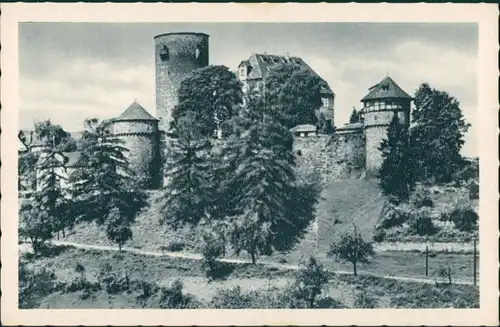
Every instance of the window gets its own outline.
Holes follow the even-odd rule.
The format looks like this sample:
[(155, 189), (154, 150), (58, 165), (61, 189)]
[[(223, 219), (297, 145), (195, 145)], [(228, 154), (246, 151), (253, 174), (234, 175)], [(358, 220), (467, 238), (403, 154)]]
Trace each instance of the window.
[(169, 51), (167, 47), (167, 46), (164, 45), (160, 51), (159, 56), (160, 54), (160, 59), (163, 61), (168, 61), (169, 59)]
[(374, 120), (376, 121), (378, 117), (376, 116), (378, 115), (374, 115)]
[(240, 68), (240, 77), (245, 77), (247, 76), (246, 72), (247, 70), (245, 66), (244, 66)]
[(327, 98), (322, 98), (322, 101), (323, 107), (328, 107), (329, 105), (329, 99)]

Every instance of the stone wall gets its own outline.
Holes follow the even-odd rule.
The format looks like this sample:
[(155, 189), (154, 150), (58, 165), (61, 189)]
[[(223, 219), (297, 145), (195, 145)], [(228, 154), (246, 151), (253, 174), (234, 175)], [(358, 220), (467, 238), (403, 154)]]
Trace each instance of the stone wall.
[(320, 134), (315, 136), (301, 137), (296, 137), (294, 143), (294, 151), (296, 155), (297, 172), (302, 175), (309, 175), (316, 171), (321, 176), (324, 183), (330, 183), (339, 180), (355, 178), (360, 178), (364, 171), (365, 163), (364, 133), (360, 130), (355, 132), (342, 134), (326, 135)]

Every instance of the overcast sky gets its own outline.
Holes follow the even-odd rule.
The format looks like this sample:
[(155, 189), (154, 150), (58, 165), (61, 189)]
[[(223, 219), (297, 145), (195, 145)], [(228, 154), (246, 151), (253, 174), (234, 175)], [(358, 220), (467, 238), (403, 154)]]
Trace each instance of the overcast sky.
[(21, 23), (19, 27), (20, 98), (20, 128), (32, 128), (34, 122), (49, 118), (69, 131), (82, 130), (85, 117), (109, 118), (117, 116), (136, 99), (152, 114), (156, 115), (153, 45), (153, 37), (158, 34), (183, 31), (206, 33), (210, 35), (210, 64), (221, 64), (235, 70), (240, 61), (246, 59), (253, 53), (288, 54), (301, 57), (321, 76), (328, 82), (336, 94), (335, 111), (335, 125), (340, 126), (347, 122), (353, 107), (361, 108), (360, 100), (367, 92), (369, 87), (377, 83), (388, 74), (411, 96), (422, 82), (428, 82), (433, 86), (448, 92), (459, 100), (467, 121), (473, 125), (467, 137), (463, 153), (469, 156), (479, 155), (476, 146), (477, 77), (478, 33), (477, 24), (328, 23), (293, 24), (267, 23), (155, 24), (151, 23)]

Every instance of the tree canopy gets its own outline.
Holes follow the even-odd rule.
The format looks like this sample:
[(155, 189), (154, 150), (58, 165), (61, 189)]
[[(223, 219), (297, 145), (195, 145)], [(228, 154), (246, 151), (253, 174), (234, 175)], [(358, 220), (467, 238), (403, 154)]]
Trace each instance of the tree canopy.
[(458, 101), (446, 92), (435, 89), (428, 84), (424, 83), (417, 90), (415, 96), (415, 108), (412, 114), (412, 118), (414, 126), (411, 130), (411, 140), (413, 152), (412, 157), (418, 160), (419, 180), (427, 180), (431, 178), (438, 182), (448, 182), (452, 180), (453, 176), (463, 165), (463, 159), (460, 152), (464, 143), (464, 136), (471, 124), (466, 123)]
[(322, 105), (321, 87), (324, 83), (313, 71), (299, 65), (287, 65), (278, 65), (270, 72), (266, 81), (265, 90), (265, 100), (278, 116), (282, 125), (289, 129), (301, 124), (310, 124), (315, 125), (317, 121), (316, 112)]

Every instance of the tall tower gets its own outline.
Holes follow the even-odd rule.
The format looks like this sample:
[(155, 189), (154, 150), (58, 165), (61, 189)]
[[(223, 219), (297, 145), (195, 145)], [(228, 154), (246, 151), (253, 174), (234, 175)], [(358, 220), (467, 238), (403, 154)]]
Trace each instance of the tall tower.
[(134, 174), (139, 186), (146, 189), (156, 189), (161, 187), (163, 180), (162, 159), (160, 153), (160, 136), (158, 128), (158, 120), (151, 115), (138, 103), (134, 102), (118, 117), (112, 120), (112, 133), (124, 142), (122, 146), (129, 150), (124, 153), (128, 160), (130, 167)]
[(154, 37), (155, 49), (156, 91), (156, 104), (157, 116), (159, 119), (159, 127), (162, 132), (168, 132), (173, 110), (178, 101), (178, 90), (183, 79), (196, 69), (208, 66), (209, 62), (209, 36), (202, 33), (185, 33), (174, 33), (162, 34)]
[(364, 104), (361, 113), (364, 121), (365, 135), (366, 139), (365, 143), (366, 153), (366, 171), (367, 177), (376, 177), (382, 163), (382, 156), (378, 148), (383, 140), (387, 138), (388, 127), (394, 115), (398, 115), (401, 124), (408, 128), (410, 119), (410, 109), (412, 97), (400, 88), (390, 77), (386, 77), (379, 83), (370, 88), (368, 94), (360, 101)]

